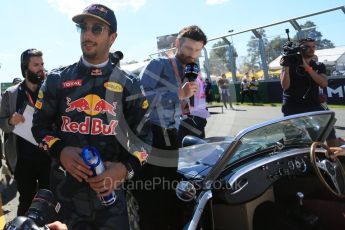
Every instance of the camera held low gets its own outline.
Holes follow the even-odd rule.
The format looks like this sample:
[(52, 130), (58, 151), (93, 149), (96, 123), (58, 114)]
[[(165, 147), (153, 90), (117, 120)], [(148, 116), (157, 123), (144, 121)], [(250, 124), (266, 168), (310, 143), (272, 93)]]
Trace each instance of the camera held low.
[(57, 215), (60, 209), (60, 205), (55, 199), (51, 191), (46, 189), (40, 189), (35, 196), (25, 216), (19, 216), (15, 218), (9, 222), (5, 225), (4, 230), (47, 230), (49, 229), (46, 225), (57, 220)]

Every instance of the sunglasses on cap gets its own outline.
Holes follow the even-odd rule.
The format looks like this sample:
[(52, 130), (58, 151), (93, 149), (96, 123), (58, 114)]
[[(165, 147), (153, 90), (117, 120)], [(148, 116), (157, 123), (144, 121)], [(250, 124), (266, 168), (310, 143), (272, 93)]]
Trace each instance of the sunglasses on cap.
[(110, 28), (109, 27), (97, 24), (94, 24), (90, 26), (89, 24), (89, 26), (85, 24), (76, 24), (77, 30), (79, 32), (82, 34), (84, 34), (86, 31), (91, 30), (92, 33), (97, 36), (101, 34), (103, 31), (104, 30), (110, 30)]

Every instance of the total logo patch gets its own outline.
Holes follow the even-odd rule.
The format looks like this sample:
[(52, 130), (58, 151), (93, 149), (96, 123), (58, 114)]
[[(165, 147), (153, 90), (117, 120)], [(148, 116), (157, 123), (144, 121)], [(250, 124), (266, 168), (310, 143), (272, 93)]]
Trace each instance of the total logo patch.
[(121, 84), (114, 82), (105, 82), (104, 85), (105, 88), (111, 91), (116, 92), (123, 92), (123, 86)]
[(70, 80), (62, 83), (62, 88), (67, 88), (78, 87), (82, 86), (82, 84), (83, 80), (79, 79), (75, 80)]

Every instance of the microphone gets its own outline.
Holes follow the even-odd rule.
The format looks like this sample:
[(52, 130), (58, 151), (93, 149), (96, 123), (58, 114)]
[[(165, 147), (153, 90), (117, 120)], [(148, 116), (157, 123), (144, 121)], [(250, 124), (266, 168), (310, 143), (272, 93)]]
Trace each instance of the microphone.
[[(197, 77), (200, 70), (198, 65), (195, 63), (188, 63), (185, 68), (185, 72), (184, 75), (187, 79), (190, 83), (191, 82), (195, 81)], [(194, 96), (190, 97), (190, 105), (193, 106), (194, 106)]]
[(185, 73), (184, 73), (186, 78), (187, 78), (189, 82), (195, 81), (197, 77), (200, 70), (198, 65), (195, 63), (188, 63), (185, 68)]

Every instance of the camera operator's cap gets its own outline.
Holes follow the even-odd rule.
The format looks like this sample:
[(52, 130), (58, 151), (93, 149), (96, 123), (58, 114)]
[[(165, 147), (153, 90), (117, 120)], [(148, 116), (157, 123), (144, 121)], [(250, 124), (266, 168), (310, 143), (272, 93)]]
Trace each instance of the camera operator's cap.
[(84, 9), (83, 13), (75, 16), (71, 19), (76, 23), (80, 23), (87, 17), (92, 17), (102, 21), (106, 23), (110, 28), (113, 32), (117, 32), (117, 23), (115, 15), (113, 11), (107, 7), (103, 5), (99, 4), (92, 4)]

